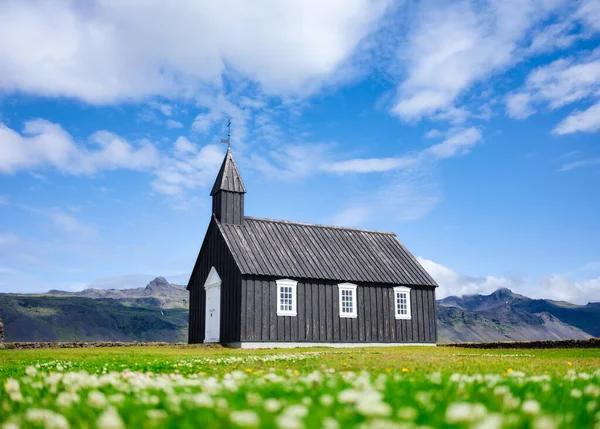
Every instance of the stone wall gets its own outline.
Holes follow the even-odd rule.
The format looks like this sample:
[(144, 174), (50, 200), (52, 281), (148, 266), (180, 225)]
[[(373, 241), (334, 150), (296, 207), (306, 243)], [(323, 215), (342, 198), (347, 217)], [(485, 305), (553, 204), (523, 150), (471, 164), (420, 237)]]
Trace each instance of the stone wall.
[(592, 338), (587, 340), (550, 340), (507, 342), (474, 343), (458, 343), (444, 344), (444, 346), (487, 349), (535, 349), (558, 348), (600, 348), (600, 338)]
[(52, 348), (85, 348), (108, 347), (160, 347), (165, 346), (186, 347), (222, 347), (218, 345), (204, 345), (190, 346), (186, 343), (149, 342), (121, 342), (115, 341), (113, 342), (19, 342), (5, 343), (5, 347), (8, 349), (29, 349)]

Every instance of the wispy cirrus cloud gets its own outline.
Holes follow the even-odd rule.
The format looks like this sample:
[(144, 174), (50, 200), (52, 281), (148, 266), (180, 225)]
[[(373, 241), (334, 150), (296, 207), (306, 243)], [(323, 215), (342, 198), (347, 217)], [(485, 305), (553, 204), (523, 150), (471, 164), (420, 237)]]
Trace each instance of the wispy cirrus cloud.
[(454, 130), (448, 134), (444, 140), (421, 151), (395, 158), (363, 159), (355, 159), (322, 164), (320, 170), (340, 174), (385, 173), (381, 181), (382, 185), (378, 188), (358, 197), (333, 217), (333, 223), (351, 226), (360, 225), (383, 213), (399, 220), (413, 220), (421, 218), (431, 211), (442, 199), (442, 190), (436, 175), (437, 164), (442, 160), (467, 154), (474, 146), (482, 141), (482, 135), (479, 129), (472, 127), (464, 129)]
[[(543, 2), (534, 0), (506, 1), (492, 0), (481, 3), (459, 1), (428, 1), (420, 2), (412, 8), (406, 37), (398, 50), (398, 60), (406, 72), (405, 77), (398, 86), (397, 100), (391, 112), (409, 123), (424, 117), (460, 122), (474, 116), (472, 102), (485, 105), (489, 97), (480, 98), (479, 91), (473, 91), (478, 85), (507, 70), (531, 56), (566, 48), (580, 39), (589, 37), (598, 31), (598, 25), (590, 17), (598, 15), (600, 8), (593, 0), (573, 2), (558, 0)], [(514, 116), (522, 116), (530, 113), (525, 104), (525, 96), (509, 99), (510, 110)]]
[(590, 159), (580, 160), (563, 164), (558, 171), (564, 172), (588, 166), (600, 166), (600, 158), (592, 158)]
[(575, 102), (600, 96), (600, 49), (581, 57), (561, 58), (547, 65), (538, 67), (529, 74), (522, 89), (507, 96), (507, 111), (510, 116), (519, 119), (524, 119), (536, 112), (538, 108), (543, 107), (553, 110)]

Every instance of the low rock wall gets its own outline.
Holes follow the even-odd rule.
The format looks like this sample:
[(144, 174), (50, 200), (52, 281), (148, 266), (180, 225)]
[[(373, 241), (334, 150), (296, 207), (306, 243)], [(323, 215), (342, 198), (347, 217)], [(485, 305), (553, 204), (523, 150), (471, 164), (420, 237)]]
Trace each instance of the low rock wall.
[(600, 348), (600, 338), (592, 338), (587, 340), (555, 340), (533, 341), (503, 342), (477, 343), (454, 343), (444, 344), (444, 346), (487, 349), (535, 349), (558, 348)]
[[(152, 342), (13, 342), (4, 344), (7, 349), (32, 349), (55, 348), (89, 348), (112, 347), (156, 347), (169, 346), (188, 347), (188, 344), (184, 343)], [(221, 347), (217, 345), (196, 345), (191, 347)]]

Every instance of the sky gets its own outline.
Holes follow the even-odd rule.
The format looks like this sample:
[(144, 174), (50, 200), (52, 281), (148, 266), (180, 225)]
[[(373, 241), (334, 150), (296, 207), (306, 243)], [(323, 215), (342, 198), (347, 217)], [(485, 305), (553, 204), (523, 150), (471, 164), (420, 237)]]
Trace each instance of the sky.
[(503, 286), (529, 296), (584, 303), (600, 300), (600, 5), (597, 0), (488, 0), (466, 1), (320, 0), (196, 1), (118, 0), (62, 1), (6, 0), (0, 2), (0, 292), (140, 287), (159, 274), (174, 283), (186, 284), (210, 220), (210, 190), (224, 156), (227, 119), (232, 118), (232, 150), (246, 186), (246, 215), (393, 231), (439, 283), (436, 297), (491, 292)]

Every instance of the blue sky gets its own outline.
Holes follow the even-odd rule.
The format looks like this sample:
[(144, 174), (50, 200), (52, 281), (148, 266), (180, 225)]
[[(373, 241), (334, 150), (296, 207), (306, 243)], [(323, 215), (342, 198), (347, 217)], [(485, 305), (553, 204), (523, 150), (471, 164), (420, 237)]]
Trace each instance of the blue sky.
[(77, 290), (89, 287), (139, 287), (158, 274), (176, 283), (186, 283), (210, 218), (210, 190), (226, 148), (218, 139), (225, 137), (227, 118), (232, 117), (232, 148), (247, 188), (246, 215), (394, 231), (440, 284), (438, 295), (490, 292), (503, 286), (528, 295), (579, 302), (600, 301), (600, 197), (600, 2), (590, 0), (446, 1), (337, 0), (333, 1), (179, 2), (175, 6), (156, 1), (7, 1), (0, 4), (0, 215), (0, 291), (5, 292), (40, 292), (53, 288)]

